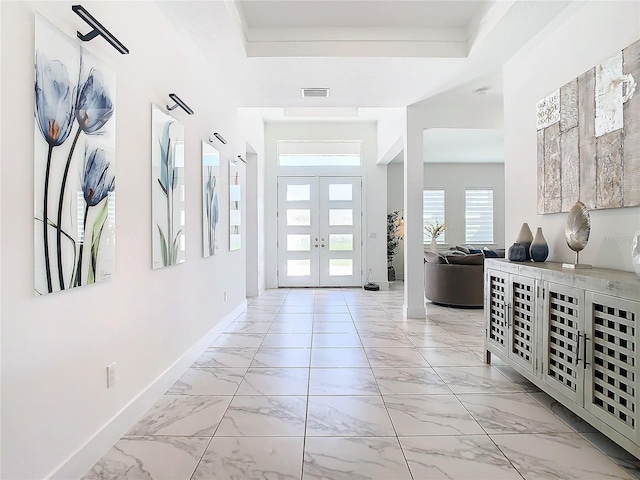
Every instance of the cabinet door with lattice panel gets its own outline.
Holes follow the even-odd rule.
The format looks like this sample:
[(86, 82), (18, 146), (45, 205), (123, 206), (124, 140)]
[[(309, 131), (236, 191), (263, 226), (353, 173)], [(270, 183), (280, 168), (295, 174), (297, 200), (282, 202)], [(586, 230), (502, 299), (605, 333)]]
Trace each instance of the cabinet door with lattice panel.
[(486, 343), (500, 350), (507, 356), (508, 340), (507, 309), (509, 286), (509, 274), (493, 270), (487, 270), (485, 277), (485, 312), (486, 336)]
[(528, 371), (534, 373), (535, 367), (536, 333), (536, 298), (535, 279), (517, 275), (511, 275), (509, 285), (509, 305), (508, 309), (509, 341), (508, 345), (510, 358)]
[(583, 406), (583, 395), (584, 373), (583, 367), (584, 359), (583, 337), (584, 331), (584, 290), (547, 282), (544, 286), (544, 292), (542, 354), (542, 380), (563, 395), (579, 405)]
[(585, 373), (585, 409), (614, 429), (636, 442), (640, 439), (638, 433), (639, 376), (638, 367), (638, 349), (640, 345), (638, 330), (638, 324), (640, 312), (640, 302), (633, 301), (587, 291), (585, 295), (587, 343), (587, 361)]

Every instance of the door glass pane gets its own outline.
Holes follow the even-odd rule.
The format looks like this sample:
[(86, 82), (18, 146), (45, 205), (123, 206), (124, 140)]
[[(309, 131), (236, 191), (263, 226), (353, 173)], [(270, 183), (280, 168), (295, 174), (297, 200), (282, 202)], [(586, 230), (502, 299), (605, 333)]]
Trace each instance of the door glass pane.
[(329, 209), (329, 226), (353, 226), (353, 213), (352, 209)]
[(353, 234), (329, 234), (329, 249), (335, 251), (353, 251)]
[(353, 276), (353, 259), (329, 259), (329, 276)]
[(286, 197), (287, 201), (310, 201), (311, 190), (309, 184), (304, 185), (287, 185)]
[(310, 243), (310, 235), (298, 234), (287, 234), (287, 251), (310, 251), (311, 248)]
[(329, 184), (329, 201), (353, 201), (352, 185), (350, 184)]
[(311, 259), (288, 259), (287, 262), (287, 276), (293, 277), (298, 276), (310, 276), (311, 272)]
[(287, 209), (287, 226), (311, 226), (311, 214), (309, 209)]

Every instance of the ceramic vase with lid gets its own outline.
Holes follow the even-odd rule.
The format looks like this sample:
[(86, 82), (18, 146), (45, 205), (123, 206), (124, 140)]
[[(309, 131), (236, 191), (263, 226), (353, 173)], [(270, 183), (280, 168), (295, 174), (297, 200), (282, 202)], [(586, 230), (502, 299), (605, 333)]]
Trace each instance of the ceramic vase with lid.
[(533, 241), (533, 235), (527, 223), (523, 223), (517, 238), (515, 242), (521, 245), (525, 248), (526, 260), (530, 260), (531, 259), (529, 251), (531, 244)]
[(543, 262), (547, 259), (549, 252), (548, 245), (543, 235), (541, 227), (537, 227), (536, 234), (531, 244), (529, 249), (530, 257), (534, 262)]

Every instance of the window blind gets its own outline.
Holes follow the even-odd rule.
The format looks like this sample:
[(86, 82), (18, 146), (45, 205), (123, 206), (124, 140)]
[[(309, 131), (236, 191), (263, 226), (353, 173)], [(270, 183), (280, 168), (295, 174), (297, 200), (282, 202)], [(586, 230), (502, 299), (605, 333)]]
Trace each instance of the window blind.
[(465, 242), (468, 244), (490, 244), (494, 243), (493, 194), (493, 189), (468, 188), (465, 192)]

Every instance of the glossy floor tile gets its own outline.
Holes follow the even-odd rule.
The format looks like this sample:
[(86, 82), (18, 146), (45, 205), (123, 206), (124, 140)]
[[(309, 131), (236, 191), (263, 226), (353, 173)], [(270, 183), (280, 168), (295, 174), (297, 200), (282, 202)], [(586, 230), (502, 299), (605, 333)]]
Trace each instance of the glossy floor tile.
[(346, 438), (307, 438), (305, 445), (303, 476), (303, 480), (391, 480), (411, 480), (411, 475), (398, 441), (396, 437), (360, 438), (356, 437)]
[(398, 436), (425, 435), (448, 435), (483, 434), (484, 432), (480, 425), (454, 395), (388, 395), (383, 398)]
[(212, 436), (216, 429), (232, 398), (228, 396), (202, 396), (180, 395), (165, 395), (130, 429), (127, 435), (131, 436), (146, 435), (206, 436)]
[(126, 437), (118, 441), (96, 465), (84, 476), (82, 480), (117, 479), (131, 480), (146, 479), (169, 480), (186, 480), (190, 479), (211, 439), (207, 437), (184, 437), (162, 436), (158, 435), (145, 437)]
[(391, 423), (389, 415), (381, 396), (311, 396), (308, 401), (308, 407), (306, 436), (394, 436), (395, 432)]
[(510, 462), (487, 435), (468, 435), (466, 436), (443, 436), (401, 437), (399, 440), (405, 455), (414, 480), (435, 480), (439, 479), (456, 480), (523, 480), (520, 475)]
[(397, 480), (448, 479), (452, 480), (621, 479), (640, 478), (640, 462), (496, 358), (490, 367), (482, 362), (484, 325), (482, 309), (456, 309), (426, 303), (426, 319), (403, 319), (402, 290), (376, 291), (336, 289), (277, 289), (248, 300), (248, 310), (233, 320), (181, 377), (84, 476), (83, 480), (224, 480)]
[(632, 477), (612, 460), (608, 458), (593, 446), (578, 433), (565, 433), (563, 434), (548, 434), (492, 435), (491, 438), (523, 476), (526, 480), (545, 480), (551, 478), (600, 479), (628, 479)]
[(304, 437), (213, 437), (192, 478), (196, 480), (235, 480), (239, 479), (254, 480), (272, 479), (285, 480), (299, 480), (302, 468)]

